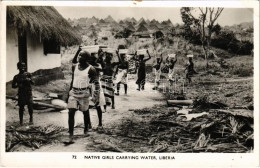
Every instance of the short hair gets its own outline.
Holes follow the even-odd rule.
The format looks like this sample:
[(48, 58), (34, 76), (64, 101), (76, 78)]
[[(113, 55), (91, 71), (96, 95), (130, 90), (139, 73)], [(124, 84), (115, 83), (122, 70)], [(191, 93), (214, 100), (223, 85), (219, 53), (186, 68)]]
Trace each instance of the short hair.
[(85, 57), (87, 59), (91, 57), (90, 53), (87, 51), (84, 50), (80, 52), (79, 55)]
[(138, 58), (144, 58), (144, 55), (142, 54), (138, 56), (140, 57)]
[(111, 55), (113, 54), (108, 54), (110, 55), (106, 55), (105, 60), (107, 60), (111, 61), (113, 56)]

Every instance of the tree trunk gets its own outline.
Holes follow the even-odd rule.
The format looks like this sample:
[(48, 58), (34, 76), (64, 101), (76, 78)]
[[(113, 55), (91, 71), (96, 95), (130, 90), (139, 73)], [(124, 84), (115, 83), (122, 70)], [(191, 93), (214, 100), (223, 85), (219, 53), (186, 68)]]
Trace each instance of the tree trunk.
[(208, 50), (204, 44), (202, 44), (202, 46), (204, 53), (206, 64), (206, 69), (208, 69)]

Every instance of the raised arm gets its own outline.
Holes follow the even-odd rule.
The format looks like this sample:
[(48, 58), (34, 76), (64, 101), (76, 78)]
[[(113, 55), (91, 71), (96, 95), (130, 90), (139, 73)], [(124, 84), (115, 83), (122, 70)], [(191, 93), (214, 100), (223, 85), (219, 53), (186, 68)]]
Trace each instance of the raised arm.
[(81, 46), (80, 45), (72, 61), (73, 64), (76, 64), (77, 62), (77, 58), (79, 54), (82, 49), (81, 50)]
[(183, 71), (186, 71), (189, 67), (191, 65), (187, 64), (185, 70)]
[(151, 57), (148, 50), (147, 49), (147, 53), (149, 57), (150, 58), (144, 59), (144, 63), (145, 62), (151, 59)]
[(129, 70), (129, 62), (127, 60), (126, 64), (127, 68), (127, 74)]
[(113, 62), (111, 65), (114, 67), (115, 66), (121, 64), (118, 62)]
[(103, 59), (103, 55), (101, 54), (99, 54), (98, 58), (97, 63), (101, 64), (101, 67), (104, 68), (105, 66), (105, 61)]
[(133, 57), (133, 60), (138, 61), (140, 60), (136, 59), (137, 51), (136, 51)]
[(96, 63), (95, 70), (96, 68), (97, 73), (100, 71), (102, 71), (102, 65), (100, 63)]
[(177, 55), (175, 58), (174, 65), (177, 61)]
[(100, 48), (98, 51), (98, 56), (101, 57), (104, 53), (102, 49)]
[(167, 56), (166, 61), (167, 63), (169, 60), (169, 56)]
[(163, 60), (162, 54), (161, 53), (161, 58), (159, 64), (161, 64)]
[(116, 53), (119, 59), (119, 62), (122, 63), (122, 62), (121, 58), (119, 54), (119, 50), (116, 50)]
[(113, 78), (115, 78), (118, 72), (118, 65), (116, 65), (115, 70), (113, 73)]

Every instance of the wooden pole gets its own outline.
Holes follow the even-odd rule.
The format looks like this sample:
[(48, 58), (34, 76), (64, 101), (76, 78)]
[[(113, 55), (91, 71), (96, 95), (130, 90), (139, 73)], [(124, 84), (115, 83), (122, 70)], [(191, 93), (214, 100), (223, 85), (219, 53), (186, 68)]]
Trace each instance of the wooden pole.
[[(36, 105), (45, 107), (54, 108), (59, 110), (63, 110), (67, 108), (55, 105), (45, 103), (37, 102), (33, 101), (33, 105)], [(7, 99), (18, 100), (17, 98), (9, 96), (6, 96)]]
[(193, 104), (193, 100), (167, 100), (168, 107), (169, 106), (180, 105), (189, 105)]

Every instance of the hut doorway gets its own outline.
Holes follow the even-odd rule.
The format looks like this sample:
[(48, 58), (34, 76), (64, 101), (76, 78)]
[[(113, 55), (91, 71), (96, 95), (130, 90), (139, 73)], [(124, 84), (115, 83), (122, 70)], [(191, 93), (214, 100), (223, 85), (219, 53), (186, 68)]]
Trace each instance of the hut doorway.
[(26, 32), (22, 32), (24, 33), (18, 33), (18, 49), (19, 57), (19, 61), (24, 62), (26, 65), (26, 71), (28, 67), (27, 64), (27, 45)]

